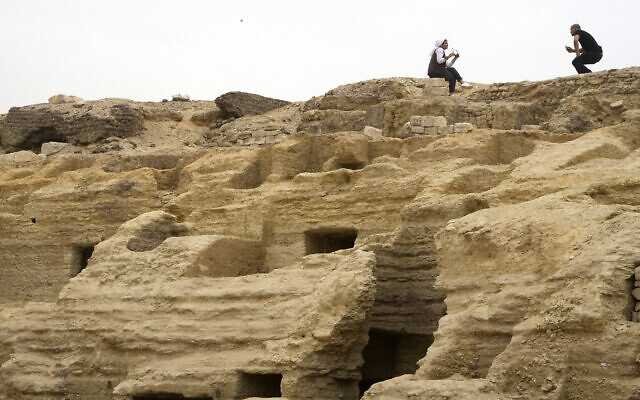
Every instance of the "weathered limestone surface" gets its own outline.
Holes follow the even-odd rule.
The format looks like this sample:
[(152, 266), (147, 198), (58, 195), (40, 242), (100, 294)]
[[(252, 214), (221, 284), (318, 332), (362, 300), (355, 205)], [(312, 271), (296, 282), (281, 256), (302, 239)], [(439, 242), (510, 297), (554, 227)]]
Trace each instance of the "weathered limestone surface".
[(73, 246), (92, 246), (109, 236), (125, 221), (145, 212), (157, 209), (162, 205), (153, 170), (147, 168), (121, 173), (108, 173), (98, 168), (90, 168), (94, 160), (64, 157), (47, 164), (36, 172), (32, 168), (26, 167), (12, 171), (12, 179), (0, 183), (0, 198), (3, 204), (2, 221), (0, 228), (0, 261), (2, 265), (0, 276), (3, 285), (0, 297), (2, 302), (31, 300), (48, 301), (55, 299), (62, 286), (68, 281), (71, 267), (65, 259)]
[(456, 398), (518, 399), (557, 398), (596, 398), (606, 392), (608, 398), (625, 399), (636, 390), (637, 350), (635, 344), (640, 331), (632, 319), (635, 301), (631, 296), (634, 268), (639, 262), (637, 206), (640, 202), (634, 177), (640, 164), (637, 155), (638, 142), (633, 133), (638, 127), (618, 127), (593, 132), (567, 143), (538, 147), (532, 154), (514, 161), (516, 167), (502, 183), (480, 195), (482, 201), (506, 205), (488, 207), (459, 219), (452, 219), (435, 237), (438, 275), (436, 286), (446, 297), (447, 315), (440, 320), (434, 341), (415, 376), (403, 377), (374, 386), (364, 399), (399, 399), (421, 397), (444, 398), (454, 392)]
[[(0, 165), (0, 399), (230, 399), (263, 398), (364, 400), (443, 399), (621, 399), (640, 399), (639, 330), (635, 271), (640, 265), (640, 126), (635, 114), (640, 108), (635, 68), (543, 82), (506, 84), (479, 88), (455, 99), (432, 93), (442, 82), (396, 78), (346, 85), (303, 104), (294, 104), (259, 115), (243, 116), (210, 130), (195, 115), (220, 112), (209, 102), (137, 103), (145, 128), (134, 138), (109, 140), (16, 160), (8, 153)], [(401, 138), (414, 115), (414, 127), (447, 128), (447, 132)], [(586, 123), (573, 130), (558, 122), (563, 117)], [(95, 154), (96, 146), (120, 145)], [(266, 142), (276, 130), (278, 143)]]
[(474, 93), (470, 97), (473, 101), (524, 102), (531, 104), (533, 112), (539, 120), (530, 123), (543, 125), (545, 129), (555, 132), (583, 132), (622, 121), (621, 113), (627, 109), (640, 109), (640, 100), (637, 95), (640, 85), (640, 68), (634, 67), (625, 69), (604, 71), (591, 74), (576, 75), (568, 77), (540, 82), (496, 83)]
[[(437, 235), (439, 277), (437, 287), (446, 294), (447, 316), (441, 319), (434, 344), (430, 348), (416, 375), (380, 383), (366, 395), (365, 399), (403, 399), (430, 395), (438, 399), (450, 394), (453, 386), (456, 398), (518, 399), (557, 398), (597, 398), (596, 390), (613, 399), (627, 399), (636, 389), (638, 327), (629, 318), (632, 311), (627, 280), (638, 262), (638, 228), (640, 222), (634, 213), (620, 213), (620, 205), (570, 201), (560, 195), (549, 195), (527, 203), (484, 210), (451, 223)], [(457, 378), (445, 386), (442, 379)], [(553, 241), (544, 240), (549, 236), (555, 237)]]
[(250, 115), (229, 121), (217, 128), (211, 129), (206, 135), (207, 141), (216, 146), (228, 147), (234, 145), (255, 146), (271, 144), (282, 142), (290, 139), (300, 122), (301, 112), (301, 103), (293, 103), (259, 115)]
[[(560, 133), (584, 132), (601, 127), (622, 122), (624, 111), (639, 108), (637, 94), (640, 83), (640, 68), (635, 67), (622, 70), (615, 70), (592, 73), (589, 77), (573, 76), (549, 81), (494, 84), (455, 98), (442, 97), (433, 91), (441, 80), (427, 79), (396, 78), (366, 81), (337, 88), (320, 97), (309, 100), (305, 106), (305, 113), (312, 113), (308, 117), (303, 114), (303, 120), (313, 121), (313, 115), (319, 110), (331, 111), (332, 124), (324, 127), (323, 133), (353, 130), (353, 111), (365, 111), (364, 124), (383, 129), (385, 136), (397, 137), (400, 129), (414, 115), (444, 116), (450, 124), (464, 122), (480, 128), (507, 129), (519, 129), (523, 125), (541, 125), (548, 131)], [(313, 132), (318, 130), (318, 123), (312, 124), (300, 124), (299, 130)], [(623, 100), (623, 105), (615, 108), (610, 105)]]
[(443, 95), (439, 92), (433, 92), (445, 87), (445, 81), (440, 79), (390, 78), (365, 81), (341, 86), (328, 92), (323, 96), (309, 100), (304, 106), (304, 111), (298, 130), (313, 133), (326, 133), (362, 130), (367, 125), (382, 129), (385, 111), (379, 104), (399, 99), (408, 99), (429, 98)]
[(18, 149), (39, 150), (42, 143), (53, 141), (61, 141), (76, 144), (88, 144), (109, 136), (126, 137), (139, 134), (143, 127), (143, 115), (139, 109), (126, 102), (117, 102), (93, 103), (74, 103), (44, 104), (22, 107), (13, 107), (9, 112), (4, 123), (2, 138), (2, 145)]
[[(412, 116), (445, 117), (450, 125), (458, 123), (469, 123), (478, 128), (513, 129), (536, 125), (555, 133), (582, 133), (600, 127), (622, 122), (625, 118), (633, 119), (631, 111), (640, 107), (635, 97), (640, 76), (639, 68), (596, 72), (588, 79), (581, 77), (560, 78), (552, 81), (497, 84), (479, 88), (454, 99), (436, 91), (447, 87), (443, 79), (389, 78), (366, 81), (341, 86), (328, 92), (324, 96), (314, 97), (302, 105), (302, 114), (281, 112), (273, 119), (263, 118), (262, 123), (269, 127), (266, 134), (251, 135), (239, 127), (249, 128), (252, 124), (249, 120), (220, 120), (205, 139), (218, 147), (235, 145), (256, 146), (281, 142), (287, 139), (294, 132), (325, 134), (347, 131), (361, 131), (367, 126), (383, 129), (383, 136), (404, 138), (417, 134), (425, 134), (419, 129), (415, 132), (402, 130)], [(441, 129), (429, 130), (428, 134), (449, 134), (451, 129), (443, 127)], [(611, 104), (623, 101), (623, 106), (612, 108)], [(294, 130), (291, 126), (291, 120), (296, 121)]]
[(77, 103), (81, 104), (85, 102), (83, 99), (76, 96), (60, 94), (52, 96), (48, 99), (48, 103), (51, 104)]
[[(334, 109), (346, 111), (363, 110), (372, 105), (391, 100), (422, 97), (429, 89), (442, 87), (446, 87), (446, 82), (442, 79), (390, 78), (392, 79), (377, 79), (344, 85), (329, 91), (319, 99), (318, 106), (319, 109)], [(312, 102), (307, 104), (311, 106)]]
[(23, 151), (19, 151), (2, 155), (0, 155), (0, 163), (21, 163), (36, 162), (42, 159), (38, 155), (31, 151), (21, 150)]
[[(364, 323), (375, 296), (373, 269), (376, 256), (367, 252), (309, 256), (298, 265), (261, 275), (261, 244), (241, 239), (221, 236), (186, 236), (186, 227), (176, 223), (174, 216), (157, 211), (142, 215), (126, 223), (108, 240), (96, 246), (89, 267), (66, 285), (53, 309), (32, 309), (25, 315), (8, 314), (14, 323), (8, 332), (12, 338), (5, 343), (13, 348), (11, 358), (3, 365), (4, 389), (8, 396), (21, 394), (94, 398), (114, 394), (114, 398), (128, 398), (153, 392), (181, 393), (190, 397), (210, 395), (214, 392), (225, 398), (243, 399), (253, 393), (243, 385), (246, 374), (282, 374), (282, 393), (293, 398), (334, 399), (335, 395), (320, 388), (349, 379), (351, 384), (337, 386), (356, 394), (360, 352), (367, 336)], [(39, 346), (41, 355), (34, 364), (30, 348)], [(45, 368), (53, 375), (44, 381), (38, 376)]]
[(229, 92), (218, 97), (215, 101), (222, 113), (222, 118), (236, 118), (248, 115), (255, 115), (264, 113), (280, 107), (286, 106), (289, 102), (281, 100), (269, 98), (254, 94), (242, 92)]
[[(41, 152), (41, 145), (48, 142), (66, 142), (72, 144), (85, 146), (94, 144), (103, 150), (93, 152), (100, 153), (111, 150), (124, 150), (122, 144), (128, 143), (135, 149), (138, 144), (130, 140), (153, 147), (162, 142), (166, 142), (167, 131), (177, 131), (181, 134), (186, 133), (190, 136), (197, 134), (197, 142), (208, 129), (199, 127), (208, 127), (211, 123), (220, 119), (221, 112), (213, 101), (165, 102), (158, 103), (144, 102), (136, 102), (124, 99), (111, 99), (83, 102), (72, 101), (54, 96), (52, 103), (12, 108), (8, 114), (0, 118), (0, 143), (6, 152), (18, 150), (29, 150), (37, 153)], [(105, 143), (117, 141), (122, 143), (104, 148)], [(175, 143), (171, 143), (170, 149), (175, 152), (177, 147)], [(184, 138), (179, 145), (186, 144)], [(97, 148), (89, 146), (92, 151)]]

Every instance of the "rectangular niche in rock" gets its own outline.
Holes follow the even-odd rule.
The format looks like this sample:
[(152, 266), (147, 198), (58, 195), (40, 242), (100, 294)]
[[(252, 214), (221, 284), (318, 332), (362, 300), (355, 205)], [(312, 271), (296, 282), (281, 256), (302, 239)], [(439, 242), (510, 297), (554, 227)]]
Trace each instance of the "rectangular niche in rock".
[(264, 398), (277, 398), (282, 396), (281, 391), (282, 374), (257, 374), (243, 373), (239, 383), (239, 393), (236, 394), (241, 398), (257, 397)]
[(94, 245), (84, 246), (77, 245), (72, 247), (70, 251), (70, 276), (74, 277), (87, 267), (88, 261), (91, 257), (93, 253), (94, 249)]
[(329, 253), (343, 249), (353, 248), (357, 237), (357, 232), (355, 229), (345, 228), (323, 228), (325, 229), (310, 230), (305, 232), (305, 244), (306, 254)]
[(158, 392), (160, 393), (153, 393), (141, 395), (133, 396), (131, 400), (213, 400), (213, 397), (185, 397), (181, 394), (169, 393), (164, 393)]
[(434, 341), (433, 335), (413, 334), (385, 331), (372, 328), (369, 332), (369, 340), (363, 351), (364, 363), (362, 369), (362, 379), (359, 385), (361, 396), (375, 383), (406, 374), (414, 374), (417, 369), (417, 362), (426, 355), (427, 349)]

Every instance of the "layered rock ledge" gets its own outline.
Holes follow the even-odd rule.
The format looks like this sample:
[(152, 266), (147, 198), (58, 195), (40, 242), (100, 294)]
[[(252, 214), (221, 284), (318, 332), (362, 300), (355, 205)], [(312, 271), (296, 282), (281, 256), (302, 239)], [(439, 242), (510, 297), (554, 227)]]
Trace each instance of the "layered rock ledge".
[[(379, 79), (341, 86), (317, 98), (227, 120), (215, 102), (193, 101), (145, 103), (117, 100), (137, 115), (135, 133), (116, 132), (111, 100), (27, 106), (0, 118), (0, 258), (0, 399), (44, 400), (261, 399), (265, 398), (371, 400), (434, 399), (621, 399), (640, 399), (638, 297), (636, 285), (640, 262), (640, 119), (638, 67), (546, 81), (479, 85), (454, 99), (442, 94), (443, 81), (413, 78)], [(52, 138), (36, 130), (52, 120), (66, 136)], [(92, 120), (88, 106), (105, 117)], [(85, 121), (100, 122), (74, 132)]]

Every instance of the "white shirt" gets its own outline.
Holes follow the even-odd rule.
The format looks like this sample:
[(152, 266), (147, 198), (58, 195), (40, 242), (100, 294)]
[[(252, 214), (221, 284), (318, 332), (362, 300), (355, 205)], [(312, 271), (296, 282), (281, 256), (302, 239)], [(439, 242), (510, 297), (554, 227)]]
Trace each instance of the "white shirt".
[[(436, 50), (436, 54), (437, 58), (436, 60), (438, 64), (442, 64), (445, 63), (445, 59), (444, 58), (445, 52), (443, 48), (439, 47)], [(446, 60), (446, 65), (447, 67), (451, 67), (452, 65), (452, 59), (448, 59), (450, 60)]]

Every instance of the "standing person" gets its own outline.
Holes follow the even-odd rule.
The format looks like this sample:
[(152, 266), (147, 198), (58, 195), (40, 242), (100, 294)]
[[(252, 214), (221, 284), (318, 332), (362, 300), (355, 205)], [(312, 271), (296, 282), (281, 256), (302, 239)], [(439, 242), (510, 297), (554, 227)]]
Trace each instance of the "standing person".
[(570, 27), (570, 32), (574, 39), (574, 48), (565, 45), (567, 52), (572, 53), (576, 53), (576, 56), (572, 63), (579, 74), (588, 73), (593, 72), (584, 65), (587, 64), (594, 64), (600, 61), (603, 55), (603, 51), (602, 48), (588, 32), (581, 30), (580, 24), (575, 24)]
[[(455, 91), (456, 81), (460, 82), (464, 86), (465, 84), (462, 78), (458, 72), (453, 66), (459, 57), (458, 53), (452, 53), (447, 56), (445, 55), (445, 51), (448, 47), (448, 41), (445, 39), (441, 40), (436, 40), (434, 49), (431, 52), (431, 57), (428, 69), (428, 76), (431, 78), (443, 78), (449, 82), (449, 95), (453, 95)], [(453, 61), (449, 59), (453, 57)]]

